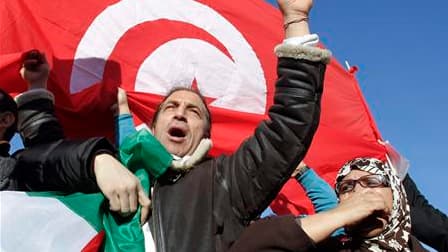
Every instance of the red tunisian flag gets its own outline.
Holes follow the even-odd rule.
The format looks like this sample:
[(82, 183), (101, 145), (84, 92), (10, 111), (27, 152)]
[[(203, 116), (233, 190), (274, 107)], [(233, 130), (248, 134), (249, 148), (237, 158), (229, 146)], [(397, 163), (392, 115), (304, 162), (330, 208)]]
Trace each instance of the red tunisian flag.
[[(34, 47), (45, 52), (52, 67), (48, 88), (55, 94), (57, 113), (69, 138), (99, 135), (113, 136), (113, 119), (109, 108), (115, 102), (116, 87), (121, 86), (128, 91), (131, 108), (139, 123), (150, 121), (156, 105), (171, 87), (181, 85), (195, 85), (208, 98), (213, 120), (212, 134), (214, 145), (212, 155), (232, 152), (244, 139), (250, 135), (260, 120), (265, 119), (268, 108), (272, 104), (276, 74), (276, 58), (273, 52), (274, 46), (282, 41), (283, 36), (281, 15), (278, 10), (262, 0), (240, 1), (230, 0), (205, 1), (175, 0), (155, 1), (124, 0), (66, 1), (29, 1), (19, 0), (0, 2), (0, 87), (12, 93), (23, 92), (26, 87), (18, 74), (21, 53)], [(380, 136), (354, 77), (333, 60), (328, 67), (323, 99), (321, 123), (305, 162), (332, 184), (337, 169), (347, 160), (357, 156), (370, 156), (384, 158), (385, 148), (377, 142)], [(311, 209), (304, 199), (297, 184), (289, 182), (272, 206), (276, 211), (307, 212)]]

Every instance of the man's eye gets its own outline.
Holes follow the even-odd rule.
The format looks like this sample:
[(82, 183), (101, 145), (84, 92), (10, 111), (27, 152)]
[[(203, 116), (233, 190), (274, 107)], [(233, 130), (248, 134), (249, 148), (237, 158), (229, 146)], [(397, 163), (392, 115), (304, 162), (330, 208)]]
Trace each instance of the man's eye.
[(189, 111), (196, 115), (196, 116), (200, 117), (201, 115), (199, 110), (197, 109), (190, 109)]

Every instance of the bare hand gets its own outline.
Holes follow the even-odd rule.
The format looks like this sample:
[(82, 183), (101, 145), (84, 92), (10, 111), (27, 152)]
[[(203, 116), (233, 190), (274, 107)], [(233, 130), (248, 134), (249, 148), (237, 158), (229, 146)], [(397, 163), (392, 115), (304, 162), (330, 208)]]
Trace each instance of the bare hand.
[(113, 105), (112, 105), (111, 109), (114, 113), (115, 115), (130, 114), (130, 111), (128, 103), (127, 94), (125, 90), (119, 87), (118, 86), (117, 95), (117, 103)]
[(117, 160), (112, 156), (108, 154), (100, 154), (95, 157), (94, 166), (94, 170), (97, 183), (104, 196), (109, 200), (110, 210), (119, 212), (122, 216), (127, 216), (135, 212), (137, 209), (138, 204), (142, 206), (140, 219), (142, 224), (145, 222), (149, 214), (151, 202), (144, 191), (138, 178), (127, 169)]
[(47, 82), (50, 70), (49, 65), (46, 59), (45, 55), (37, 50), (33, 50), (24, 54), (23, 59), (23, 64), (21, 70), (20, 68), (20, 73), (22, 77), (28, 84), (30, 89), (41, 88), (47, 88)]
[(308, 17), (308, 16), (313, 4), (313, 0), (277, 0), (280, 9), (283, 15), (285, 22), (286, 22), (299, 18), (303, 18)]
[(357, 224), (373, 214), (378, 214), (387, 220), (387, 216), (389, 216), (391, 211), (387, 206), (385, 198), (379, 193), (372, 190), (363, 190), (358, 192), (354, 192), (346, 196), (347, 198), (341, 201), (336, 210), (341, 213), (341, 218), (343, 218), (346, 226), (353, 226)]
[(117, 97), (117, 102), (119, 106), (120, 107), (124, 106), (128, 107), (128, 103), (127, 94), (125, 90), (119, 87), (118, 86)]

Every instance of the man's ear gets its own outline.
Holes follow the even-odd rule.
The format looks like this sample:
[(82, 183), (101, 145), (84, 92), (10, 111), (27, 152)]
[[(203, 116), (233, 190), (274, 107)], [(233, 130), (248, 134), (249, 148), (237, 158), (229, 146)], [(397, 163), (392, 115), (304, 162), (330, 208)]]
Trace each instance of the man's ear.
[(0, 127), (5, 128), (5, 129), (10, 127), (11, 126), (15, 123), (16, 119), (13, 113), (9, 112), (5, 112), (0, 115)]
[(153, 135), (155, 134), (154, 131), (154, 127), (152, 126), (150, 127), (149, 128), (149, 129)]

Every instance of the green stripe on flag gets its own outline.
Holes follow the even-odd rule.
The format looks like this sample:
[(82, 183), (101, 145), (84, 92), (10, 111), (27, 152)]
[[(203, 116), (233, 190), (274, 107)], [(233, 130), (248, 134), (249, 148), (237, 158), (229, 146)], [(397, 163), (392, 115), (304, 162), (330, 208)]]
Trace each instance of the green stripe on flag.
[[(110, 211), (102, 193), (95, 193), (89, 194), (81, 193), (67, 194), (56, 192), (31, 192), (27, 194), (34, 197), (51, 197), (57, 199), (71, 210), (84, 219), (97, 231), (105, 230), (105, 236), (104, 251), (144, 251), (144, 236), (141, 227), (140, 219), (141, 207), (139, 207), (137, 212), (133, 215), (128, 217), (123, 217), (116, 213)], [(172, 157), (160, 143), (147, 130), (143, 129), (126, 138), (120, 147), (120, 158), (123, 164), (138, 177), (144, 190), (148, 195), (150, 188), (150, 175), (156, 179), (163, 174), (169, 167), (172, 161)]]

